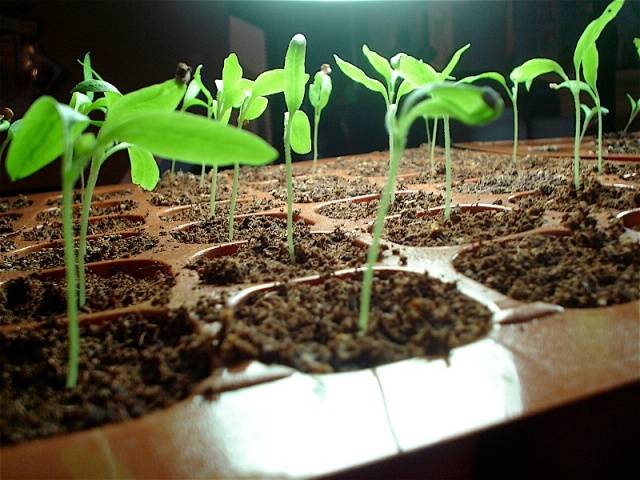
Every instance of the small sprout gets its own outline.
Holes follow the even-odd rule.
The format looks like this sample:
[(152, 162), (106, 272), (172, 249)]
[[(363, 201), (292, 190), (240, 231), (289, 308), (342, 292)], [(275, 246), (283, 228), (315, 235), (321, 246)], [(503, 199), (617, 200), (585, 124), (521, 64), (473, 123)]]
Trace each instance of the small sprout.
[(191, 81), (191, 75), (192, 71), (191, 67), (187, 64), (183, 62), (178, 62), (175, 75), (176, 80), (186, 85)]
[(311, 104), (314, 108), (313, 160), (312, 173), (315, 174), (318, 154), (318, 132), (321, 113), (328, 103), (332, 90), (332, 84), (330, 76), (331, 68), (328, 64), (323, 64), (314, 77), (314, 82), (309, 88), (309, 99)]
[(640, 112), (640, 98), (635, 100), (627, 93), (626, 95), (630, 105), (630, 112), (628, 120), (622, 133), (624, 137), (628, 134), (628, 130), (635, 118)]

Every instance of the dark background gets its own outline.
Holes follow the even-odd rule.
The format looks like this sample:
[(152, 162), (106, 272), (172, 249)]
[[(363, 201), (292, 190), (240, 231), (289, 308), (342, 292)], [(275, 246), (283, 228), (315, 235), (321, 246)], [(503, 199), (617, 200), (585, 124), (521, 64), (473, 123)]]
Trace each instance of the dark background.
[[(401, 50), (442, 68), (456, 49), (468, 42), (472, 44), (454, 72), (457, 78), (493, 69), (507, 75), (513, 67), (532, 57), (543, 56), (558, 60), (569, 73), (574, 45), (587, 23), (601, 13), (608, 1), (378, 1), (293, 1), (3, 1), (0, 5), (0, 106), (11, 106), (19, 118), (35, 98), (45, 93), (68, 102), (70, 89), (83, 77), (76, 60), (90, 50), (95, 69), (124, 92), (172, 77), (177, 61), (203, 65), (203, 77), (212, 90), (214, 78), (219, 78), (224, 57), (231, 51), (236, 51), (249, 79), (267, 68), (281, 67), (289, 38), (298, 31), (305, 34), (308, 42), (307, 70), (312, 76), (322, 63), (333, 63), (333, 52), (375, 76), (360, 51), (363, 43), (388, 58)], [(383, 125), (384, 107), (381, 97), (348, 80), (337, 68), (333, 68), (333, 96), (323, 114), (320, 133), (320, 156), (329, 156), (385, 149), (387, 140)], [(606, 28), (598, 44), (600, 55), (599, 87), (603, 103), (612, 112), (605, 119), (605, 130), (622, 129), (629, 111), (625, 92), (640, 96), (640, 65), (631, 40), (640, 34), (640, 2), (628, 0), (615, 21)], [(530, 93), (520, 95), (521, 138), (572, 135), (573, 109), (569, 95), (549, 90), (544, 83), (555, 80), (551, 77), (535, 83)], [(454, 124), (452, 132), (453, 141), (507, 139), (512, 135), (512, 113), (509, 105), (500, 121), (476, 130)], [(281, 150), (283, 99), (281, 95), (271, 98), (269, 110), (252, 128)], [(35, 177), (11, 186), (3, 172), (0, 185), (2, 192), (54, 188), (58, 185), (58, 165), (53, 165)], [(127, 159), (122, 155), (101, 172), (101, 183), (117, 182), (126, 177)], [(415, 126), (409, 145), (417, 145), (425, 138), (423, 125)]]

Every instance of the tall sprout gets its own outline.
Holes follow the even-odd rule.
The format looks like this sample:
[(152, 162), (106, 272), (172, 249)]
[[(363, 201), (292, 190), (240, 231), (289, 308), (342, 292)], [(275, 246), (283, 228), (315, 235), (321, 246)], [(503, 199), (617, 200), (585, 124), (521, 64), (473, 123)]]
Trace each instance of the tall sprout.
[(359, 333), (365, 333), (368, 325), (373, 277), (373, 266), (379, 257), (379, 246), (386, 216), (391, 202), (391, 198), (400, 161), (404, 152), (411, 125), (419, 118), (440, 118), (454, 119), (466, 124), (475, 126), (486, 124), (499, 116), (503, 109), (503, 101), (493, 90), (469, 85), (459, 85), (448, 83), (433, 83), (428, 86), (417, 89), (408, 97), (397, 115), (391, 112), (387, 115), (387, 128), (391, 133), (391, 137), (394, 144), (389, 173), (382, 194), (373, 229), (372, 242), (368, 250), (367, 263), (364, 273), (360, 299), (359, 324)]

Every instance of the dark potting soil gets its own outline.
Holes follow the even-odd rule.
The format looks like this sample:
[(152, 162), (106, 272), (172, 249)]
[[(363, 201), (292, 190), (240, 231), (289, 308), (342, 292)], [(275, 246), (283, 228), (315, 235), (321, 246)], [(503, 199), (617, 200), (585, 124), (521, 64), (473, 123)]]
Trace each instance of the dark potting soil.
[(16, 249), (15, 244), (12, 240), (8, 239), (4, 239), (0, 238), (0, 253), (8, 252), (13, 250)]
[(366, 263), (367, 249), (355, 245), (353, 236), (336, 229), (331, 233), (310, 233), (308, 230), (295, 237), (295, 264), (290, 261), (286, 240), (274, 241), (265, 237), (256, 238), (241, 246), (235, 254), (214, 258), (201, 258), (187, 267), (196, 270), (202, 283), (222, 286), (243, 283), (279, 281), (316, 274), (327, 275), (341, 269), (358, 267)]
[[(308, 203), (333, 200), (373, 193), (377, 193), (380, 189), (363, 178), (348, 180), (342, 177), (331, 175), (323, 176), (318, 175), (302, 178), (294, 178), (294, 202), (303, 203)], [(276, 198), (283, 201), (287, 200), (286, 188), (282, 186), (269, 192)]]
[[(87, 240), (87, 263), (92, 262), (130, 257), (151, 249), (157, 245), (158, 240), (145, 233), (139, 233), (126, 237), (119, 235), (107, 235)], [(23, 271), (27, 270), (46, 269), (64, 266), (64, 250), (61, 244), (56, 246), (43, 248), (19, 257), (9, 256), (0, 262), (0, 271), (17, 270)]]
[(640, 182), (640, 162), (618, 162), (604, 161), (603, 166), (603, 170), (605, 174), (616, 175), (619, 179), (632, 182)]
[(558, 173), (553, 173), (543, 170), (518, 172), (512, 169), (510, 172), (502, 174), (483, 175), (475, 182), (467, 182), (457, 185), (456, 190), (465, 193), (492, 193), (496, 194), (505, 193), (512, 193), (536, 190), (543, 188), (562, 186), (567, 185), (570, 181), (566, 175)]
[[(138, 206), (138, 202), (130, 199), (124, 199), (116, 203), (107, 205), (92, 205), (90, 208), (90, 216), (96, 216), (120, 214), (136, 209)], [(44, 221), (51, 221), (60, 220), (62, 215), (60, 208), (53, 209), (40, 212), (36, 215), (37, 220)], [(81, 208), (73, 208), (73, 217), (78, 220), (81, 216)]]
[(15, 210), (25, 208), (31, 206), (34, 202), (23, 195), (21, 195), (17, 198), (12, 200), (4, 199), (0, 199), (0, 213), (2, 213), (11, 210)]
[(210, 374), (213, 356), (211, 339), (198, 332), (184, 310), (161, 317), (153, 317), (140, 314), (129, 314), (97, 324), (82, 322), (80, 326), (80, 355), (78, 384), (74, 389), (65, 388), (68, 350), (66, 321), (57, 320), (33, 328), (0, 332), (0, 444), (6, 445), (95, 427), (104, 424), (136, 418), (153, 411), (167, 407), (188, 396), (199, 382)]
[(640, 298), (640, 243), (620, 236), (620, 230), (608, 232), (592, 228), (580, 228), (568, 236), (533, 235), (502, 243), (483, 244), (456, 257), (453, 264), (458, 271), (512, 298), (523, 301), (540, 301), (557, 304), (571, 308), (599, 307), (629, 302)]
[(594, 212), (605, 211), (621, 211), (640, 207), (640, 190), (636, 189), (602, 185), (599, 181), (593, 178), (587, 177), (579, 190), (576, 190), (572, 183), (558, 186), (550, 186), (540, 189), (540, 194), (524, 197), (518, 201), (519, 205), (566, 212), (587, 209)]
[[(286, 238), (286, 219), (263, 215), (237, 218), (234, 230), (234, 240), (245, 240), (267, 238), (274, 242)], [(193, 225), (186, 229), (170, 231), (171, 236), (176, 240), (182, 243), (228, 243), (228, 225), (227, 218), (223, 216), (207, 220)], [(300, 220), (294, 223), (294, 236), (299, 235), (309, 230), (304, 221)]]
[(222, 359), (229, 365), (247, 359), (257, 359), (264, 362), (289, 365), (304, 372), (319, 373), (351, 370), (370, 367), (417, 356), (447, 354), (451, 348), (468, 343), (486, 334), (491, 326), (491, 314), (485, 307), (459, 293), (454, 284), (443, 283), (425, 275), (400, 273), (384, 277), (377, 274), (373, 284), (371, 310), (367, 332), (363, 336), (358, 333), (359, 300), (361, 285), (361, 278), (349, 279), (329, 277), (320, 284), (286, 284), (266, 295), (259, 296), (227, 313), (226, 335), (221, 345)]
[[(134, 229), (144, 224), (142, 219), (115, 216), (102, 218), (88, 223), (88, 234), (93, 235)], [(63, 235), (61, 222), (46, 222), (26, 231), (22, 234), (22, 238), (27, 241), (48, 241), (61, 239)], [(74, 229), (74, 234), (79, 236), (79, 222), (75, 222)]]
[(15, 221), (21, 217), (21, 214), (8, 214), (0, 216), (0, 234), (14, 233), (14, 227)]
[(640, 154), (640, 136), (633, 137), (628, 135), (624, 137), (621, 132), (616, 133), (609, 133), (604, 135), (603, 141), (603, 145), (608, 153), (619, 154)]
[[(210, 189), (210, 179), (207, 175), (203, 187), (200, 186), (200, 176), (189, 172), (178, 172), (173, 174), (167, 170), (163, 175), (155, 191), (150, 194), (150, 203), (156, 206), (172, 206), (187, 205), (201, 203), (208, 200)], [(216, 189), (216, 200), (228, 200), (231, 195), (231, 186), (226, 184), (219, 173)], [(246, 195), (246, 189), (241, 182), (239, 190), (239, 195)]]
[[(177, 221), (186, 222), (208, 220), (210, 212), (210, 206), (208, 202), (193, 205), (173, 213), (163, 214), (160, 218), (164, 221)], [(250, 200), (241, 200), (236, 203), (236, 214), (240, 214), (253, 213), (261, 211), (269, 210), (283, 204), (281, 202), (269, 199), (252, 199)], [(216, 204), (216, 217), (225, 217), (229, 211), (229, 202)]]
[(424, 247), (447, 246), (455, 246), (513, 234), (531, 230), (542, 225), (543, 221), (543, 210), (534, 207), (526, 209), (515, 209), (510, 211), (494, 210), (487, 210), (474, 213), (453, 207), (449, 221), (445, 220), (443, 212), (421, 216), (407, 214), (395, 219), (390, 219), (386, 222), (383, 238), (404, 245)]
[[(342, 219), (355, 220), (367, 218), (375, 218), (379, 205), (378, 199), (357, 202), (349, 201), (341, 202), (327, 205), (317, 210), (320, 214), (333, 219)], [(423, 191), (397, 194), (389, 209), (389, 215), (398, 213), (402, 213), (412, 211), (419, 211), (442, 205), (444, 201), (442, 195)]]
[[(116, 191), (100, 193), (94, 193), (92, 197), (92, 203), (97, 202), (112, 200), (117, 198), (124, 197), (131, 195), (131, 190), (129, 189), (116, 190)], [(62, 198), (55, 197), (47, 200), (46, 204), (51, 205), (62, 206)], [(74, 203), (82, 203), (83, 200), (81, 192), (74, 192)]]
[[(171, 288), (175, 283), (174, 277), (158, 270), (151, 275), (140, 278), (136, 278), (124, 272), (115, 272), (106, 277), (90, 273), (86, 275), (87, 302), (81, 309), (81, 313), (91, 313), (129, 306), (148, 301), (153, 305), (162, 305), (168, 303)], [(41, 320), (54, 316), (66, 315), (66, 281), (64, 277), (56, 279), (41, 279), (35, 276), (29, 276), (10, 280), (0, 288), (0, 325)]]

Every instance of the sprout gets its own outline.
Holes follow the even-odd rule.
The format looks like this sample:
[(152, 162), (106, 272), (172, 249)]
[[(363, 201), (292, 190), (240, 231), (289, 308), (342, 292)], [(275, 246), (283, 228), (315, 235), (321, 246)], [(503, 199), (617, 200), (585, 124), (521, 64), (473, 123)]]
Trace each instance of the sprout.
[(330, 76), (331, 68), (328, 64), (323, 64), (320, 69), (315, 75), (313, 84), (309, 86), (309, 100), (314, 109), (313, 159), (312, 174), (316, 172), (317, 159), (318, 155), (318, 131), (319, 123), (322, 111), (328, 103), (332, 90), (332, 84)]
[(626, 95), (629, 101), (631, 107), (629, 117), (622, 134), (626, 136), (629, 128), (633, 121), (640, 111), (640, 97), (638, 100), (634, 100), (628, 93)]
[(597, 114), (600, 109), (603, 116), (608, 114), (609, 110), (604, 107), (599, 108), (596, 106), (590, 108), (590, 107), (584, 104), (581, 104), (580, 107), (585, 116), (581, 132), (580, 139), (581, 143), (587, 130), (592, 120)]
[(303, 34), (295, 34), (291, 40), (285, 56), (284, 69), (284, 93), (287, 110), (284, 115), (284, 147), (286, 167), (287, 213), (287, 246), (291, 262), (295, 262), (295, 252), (293, 240), (293, 188), (291, 151), (301, 154), (309, 153), (311, 149), (309, 117), (300, 109), (304, 98), (305, 86), (310, 76), (305, 73), (306, 39)]
[(387, 114), (387, 123), (394, 145), (389, 174), (382, 193), (374, 225), (372, 242), (369, 248), (360, 299), (359, 328), (361, 333), (366, 332), (370, 307), (371, 293), (373, 278), (373, 264), (377, 261), (379, 253), (379, 244), (390, 203), (399, 164), (405, 148), (409, 131), (415, 120), (421, 117), (434, 118), (441, 117), (447, 119), (451, 118), (473, 126), (482, 125), (494, 120), (503, 112), (503, 101), (493, 90), (469, 85), (445, 83), (435, 83), (416, 90), (408, 97), (397, 116), (392, 113)]
[[(79, 347), (78, 306), (78, 273), (84, 274), (84, 252), (79, 253), (77, 266), (74, 251), (72, 214), (73, 188), (84, 166), (91, 160), (93, 176), (89, 178), (95, 182), (97, 168), (116, 150), (128, 149), (140, 176), (147, 179), (157, 177), (157, 165), (140, 159), (153, 159), (154, 154), (178, 159), (191, 164), (228, 165), (238, 161), (255, 165), (267, 163), (275, 159), (278, 153), (261, 139), (251, 134), (191, 114), (173, 111), (167, 108), (182, 99), (184, 84), (172, 79), (166, 82), (142, 89), (127, 95), (108, 95), (91, 103), (90, 95), (81, 94), (89, 101), (83, 103), (81, 96), (75, 96), (74, 107), (84, 111), (78, 111), (47, 96), (41, 97), (29, 108), (10, 142), (6, 164), (8, 175), (12, 181), (27, 177), (45, 167), (57, 158), (62, 156), (63, 232), (67, 288), (67, 315), (69, 327), (69, 360), (66, 384), (69, 389), (77, 384)], [(87, 114), (98, 103), (107, 107), (107, 115), (97, 135), (82, 132), (92, 123)], [(86, 93), (93, 93), (104, 87), (92, 81), (93, 87), (85, 83)], [(89, 209), (91, 195), (87, 188), (83, 205), (83, 213)]]

